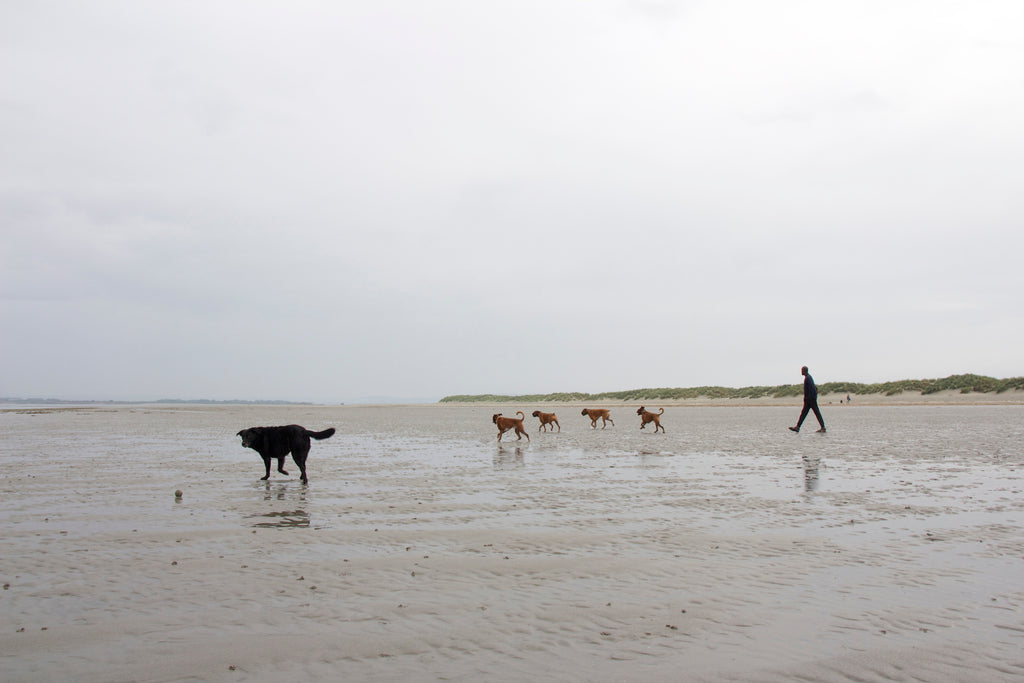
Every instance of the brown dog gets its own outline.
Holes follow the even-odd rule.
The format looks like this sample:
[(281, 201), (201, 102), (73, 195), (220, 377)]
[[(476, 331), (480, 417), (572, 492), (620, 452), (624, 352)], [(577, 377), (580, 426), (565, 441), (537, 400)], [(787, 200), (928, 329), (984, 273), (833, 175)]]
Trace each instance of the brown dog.
[(526, 415), (521, 411), (516, 411), (520, 418), (511, 418), (503, 417), (501, 413), (492, 415), (492, 421), (498, 428), (498, 441), (500, 441), (504, 432), (514, 429), (517, 436), (517, 440), (521, 440), (522, 435), (526, 435), (528, 440), (531, 439), (525, 429), (523, 421)]
[(602, 419), (602, 429), (605, 428), (606, 423), (611, 422), (614, 427), (614, 423), (610, 417), (610, 411), (607, 409), (588, 409), (586, 408), (582, 410), (581, 415), (588, 416), (591, 420), (592, 428), (596, 428), (596, 423), (599, 418)]
[[(539, 418), (541, 427), (540, 431), (546, 431), (547, 429), (552, 423), (558, 426), (558, 431), (560, 431), (560, 424), (559, 424), (555, 413), (547, 413), (537, 410), (532, 413), (532, 416)], [(551, 427), (552, 432), (555, 427)]]
[(664, 408), (661, 408), (659, 413), (656, 414), (648, 411), (642, 406), (637, 411), (637, 415), (641, 416), (642, 422), (640, 429), (643, 429), (650, 422), (655, 422), (655, 434), (659, 429), (664, 433), (664, 427), (660, 425), (660, 417), (664, 412)]

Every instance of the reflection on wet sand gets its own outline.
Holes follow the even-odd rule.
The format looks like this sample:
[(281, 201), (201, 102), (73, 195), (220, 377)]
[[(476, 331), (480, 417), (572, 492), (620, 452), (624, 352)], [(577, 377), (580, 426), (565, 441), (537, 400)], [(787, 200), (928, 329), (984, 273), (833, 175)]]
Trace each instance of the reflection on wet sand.
[(263, 481), (257, 488), (262, 491), (262, 497), (264, 501), (289, 501), (302, 505), (294, 510), (277, 510), (248, 515), (247, 519), (263, 520), (254, 522), (251, 526), (265, 528), (306, 528), (310, 526), (310, 515), (305, 509), (307, 501), (308, 485), (303, 483), (293, 482), (277, 482)]
[(300, 487), (296, 488), (289, 482), (276, 482), (272, 483), (266, 480), (261, 487), (264, 492), (264, 501), (277, 500), (284, 500), (292, 498), (302, 502), (306, 502), (306, 497), (308, 490), (308, 484), (302, 483)]
[(805, 492), (812, 492), (817, 490), (819, 485), (819, 471), (820, 459), (815, 456), (810, 456), (804, 455), (802, 458), (804, 470), (804, 486)]
[(297, 509), (293, 511), (287, 511), (271, 512), (250, 516), (250, 518), (261, 519), (267, 520), (254, 522), (251, 526), (265, 528), (305, 528), (310, 526), (310, 518), (307, 512), (301, 509)]
[(522, 447), (518, 446), (513, 447), (511, 451), (505, 446), (499, 444), (498, 449), (493, 460), (495, 470), (523, 467), (525, 464)]

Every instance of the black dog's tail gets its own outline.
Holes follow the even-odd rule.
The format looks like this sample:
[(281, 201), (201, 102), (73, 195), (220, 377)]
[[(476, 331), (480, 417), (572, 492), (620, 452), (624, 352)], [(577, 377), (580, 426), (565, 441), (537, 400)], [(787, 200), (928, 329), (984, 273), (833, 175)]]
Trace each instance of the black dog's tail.
[(325, 430), (320, 432), (313, 432), (309, 430), (306, 430), (306, 434), (311, 437), (315, 439), (320, 440), (328, 438), (334, 435), (336, 430), (333, 428), (329, 428)]

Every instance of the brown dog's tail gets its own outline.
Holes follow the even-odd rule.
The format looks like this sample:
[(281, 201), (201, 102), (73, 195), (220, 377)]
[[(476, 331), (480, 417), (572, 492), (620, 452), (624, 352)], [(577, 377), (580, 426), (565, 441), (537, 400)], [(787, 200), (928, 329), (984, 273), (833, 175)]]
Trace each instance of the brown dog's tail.
[(334, 428), (329, 428), (325, 430), (320, 432), (313, 432), (309, 430), (306, 430), (306, 434), (311, 437), (315, 439), (320, 440), (328, 438), (334, 435), (336, 431)]
[(520, 417), (520, 419), (525, 419), (525, 416), (523, 412), (521, 411), (517, 411), (517, 413)]
[(663, 406), (660, 410), (659, 415), (662, 415), (664, 412), (664, 410)]

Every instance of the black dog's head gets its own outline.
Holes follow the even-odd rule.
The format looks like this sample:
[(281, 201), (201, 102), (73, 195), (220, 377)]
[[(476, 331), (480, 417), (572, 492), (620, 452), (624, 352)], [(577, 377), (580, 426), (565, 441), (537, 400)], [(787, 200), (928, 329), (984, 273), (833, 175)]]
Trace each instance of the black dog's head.
[(238, 432), (237, 436), (241, 437), (242, 446), (250, 448), (253, 447), (256, 442), (259, 435), (259, 428), (247, 428)]

